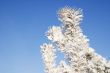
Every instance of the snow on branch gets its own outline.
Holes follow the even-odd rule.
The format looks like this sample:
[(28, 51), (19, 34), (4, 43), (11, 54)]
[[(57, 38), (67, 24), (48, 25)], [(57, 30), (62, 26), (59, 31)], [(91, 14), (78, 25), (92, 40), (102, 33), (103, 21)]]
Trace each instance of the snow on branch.
[[(51, 41), (50, 44), (45, 43), (42, 45), (41, 46), (41, 51), (45, 66), (45, 72), (48, 73), (110, 73), (110, 61), (108, 61), (103, 57), (95, 52), (95, 50), (89, 46), (89, 40), (83, 33), (81, 28), (80, 27), (80, 23), (82, 20), (83, 15), (82, 13), (82, 9), (77, 9), (68, 7), (64, 7), (59, 10), (58, 13), (59, 18), (58, 19), (64, 24), (60, 26), (54, 26), (50, 27), (48, 31), (46, 33), (47, 38)], [(59, 56), (55, 52), (59, 50), (62, 54), (63, 52), (65, 56), (64, 58), (66, 59), (60, 61), (57, 65), (56, 62), (57, 56)]]

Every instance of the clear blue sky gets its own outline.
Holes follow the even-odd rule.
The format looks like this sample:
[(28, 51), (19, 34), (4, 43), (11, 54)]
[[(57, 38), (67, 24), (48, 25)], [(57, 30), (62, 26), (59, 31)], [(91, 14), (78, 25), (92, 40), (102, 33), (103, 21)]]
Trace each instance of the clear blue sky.
[(57, 18), (57, 17), (56, 13), (58, 9), (65, 6), (69, 6), (73, 7), (82, 8), (83, 10), (84, 15), (84, 19), (81, 25), (81, 27), (90, 40), (90, 46), (94, 48), (100, 54), (108, 59), (110, 59), (110, 0), (0, 0), (0, 73), (44, 73), (43, 70), (43, 64), (40, 51), (40, 47), (39, 47), (43, 42), (47, 41), (46, 36), (45, 38), (44, 34), (47, 30), (49, 26), (56, 25), (58, 26), (60, 23)]

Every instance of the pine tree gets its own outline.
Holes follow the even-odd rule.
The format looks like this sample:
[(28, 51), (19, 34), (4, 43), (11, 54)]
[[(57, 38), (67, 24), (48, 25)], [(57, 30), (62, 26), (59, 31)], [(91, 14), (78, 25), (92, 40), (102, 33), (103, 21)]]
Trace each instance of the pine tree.
[[(60, 26), (54, 26), (50, 27), (48, 31), (46, 33), (47, 38), (51, 41), (49, 44), (45, 43), (41, 46), (41, 51), (45, 66), (45, 72), (48, 73), (110, 73), (110, 61), (108, 61), (103, 57), (95, 52), (95, 50), (89, 46), (89, 40), (83, 33), (80, 27), (80, 22), (81, 22), (83, 17), (82, 10), (83, 9), (78, 9), (67, 7), (63, 7), (65, 8), (61, 8), (58, 12), (58, 18), (63, 24)], [(65, 55), (65, 59), (60, 61), (60, 62), (57, 66), (56, 61), (56, 56), (57, 58), (56, 52), (59, 51)]]

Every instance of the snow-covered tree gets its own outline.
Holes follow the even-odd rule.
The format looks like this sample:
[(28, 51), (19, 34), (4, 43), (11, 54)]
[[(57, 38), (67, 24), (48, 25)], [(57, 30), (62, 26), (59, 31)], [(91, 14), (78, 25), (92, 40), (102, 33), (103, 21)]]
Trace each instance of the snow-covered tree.
[[(49, 44), (46, 43), (41, 46), (41, 51), (45, 66), (45, 72), (48, 73), (110, 73), (110, 61), (108, 61), (103, 57), (95, 52), (95, 50), (89, 46), (89, 40), (83, 33), (80, 27), (80, 23), (82, 20), (83, 15), (82, 13), (82, 9), (73, 9), (69, 7), (64, 7), (58, 11), (58, 18), (63, 24), (60, 26), (54, 26), (50, 27), (46, 34), (47, 38), (51, 41)], [(59, 51), (65, 55), (65, 59), (60, 61), (60, 62), (57, 66), (56, 62), (56, 58), (57, 56), (56, 52)]]

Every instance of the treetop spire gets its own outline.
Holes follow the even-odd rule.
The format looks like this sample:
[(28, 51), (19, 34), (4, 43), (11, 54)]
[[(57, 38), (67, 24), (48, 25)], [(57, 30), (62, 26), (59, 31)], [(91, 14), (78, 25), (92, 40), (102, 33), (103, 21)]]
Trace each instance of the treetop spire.
[(63, 24), (64, 22), (64, 24), (69, 26), (70, 25), (75, 25), (73, 26), (78, 25), (79, 25), (81, 20), (82, 20), (83, 15), (82, 10), (83, 9), (78, 8), (80, 9), (74, 9), (67, 6), (66, 7), (59, 9), (58, 13), (59, 19)]

